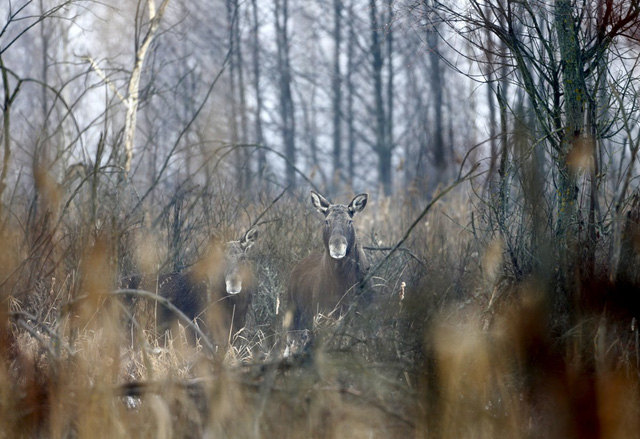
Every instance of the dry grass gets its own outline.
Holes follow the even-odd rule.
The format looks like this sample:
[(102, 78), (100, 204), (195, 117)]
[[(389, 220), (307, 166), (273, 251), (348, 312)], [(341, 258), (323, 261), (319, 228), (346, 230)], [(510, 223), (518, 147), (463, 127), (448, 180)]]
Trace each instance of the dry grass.
[[(570, 330), (558, 334), (550, 309), (554, 280), (532, 273), (518, 282), (510, 274), (504, 241), (479, 235), (468, 222), (475, 209), (463, 190), (439, 202), (398, 253), (375, 275), (369, 297), (348, 316), (324, 315), (318, 317), (318, 349), (313, 356), (280, 357), (284, 337), (279, 327), (286, 304), (286, 280), (296, 261), (319, 246), (318, 220), (302, 199), (292, 197), (274, 206), (263, 224), (254, 262), (257, 282), (247, 327), (229, 339), (217, 340), (217, 354), (211, 355), (200, 342), (192, 343), (185, 327), (177, 326), (169, 333), (158, 335), (153, 319), (147, 320), (144, 313), (133, 312), (139, 326), (127, 324), (127, 303), (109, 296), (123, 271), (163, 266), (178, 253), (187, 264), (204, 254), (211, 235), (227, 238), (241, 233), (242, 218), (206, 216), (211, 209), (200, 195), (185, 199), (183, 208), (189, 207), (193, 217), (183, 227), (183, 247), (170, 248), (170, 214), (155, 230), (133, 216), (123, 225), (106, 218), (92, 226), (77, 223), (89, 214), (74, 209), (74, 218), (57, 223), (46, 216), (55, 200), (25, 227), (8, 221), (1, 231), (4, 247), (0, 259), (0, 288), (2, 329), (0, 333), (0, 437), (275, 437), (290, 438), (323, 437), (440, 437), (444, 438), (549, 437), (638, 437), (640, 413), (638, 327), (634, 313), (609, 313), (595, 301), (588, 307), (576, 304)], [(402, 200), (374, 199), (357, 220), (359, 234), (373, 262), (383, 257), (386, 247), (395, 243), (415, 216), (415, 208)], [(254, 218), (268, 202), (263, 200), (244, 207)], [(583, 287), (583, 297), (596, 297), (597, 283)]]

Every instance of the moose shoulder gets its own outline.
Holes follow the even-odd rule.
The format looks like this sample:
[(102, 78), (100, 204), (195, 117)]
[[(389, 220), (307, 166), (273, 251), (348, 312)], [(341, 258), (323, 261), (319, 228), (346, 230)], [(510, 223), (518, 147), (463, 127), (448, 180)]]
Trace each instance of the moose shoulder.
[[(123, 288), (151, 291), (168, 300), (191, 320), (198, 318), (209, 307), (211, 311), (212, 323), (221, 330), (232, 328), (234, 333), (244, 327), (251, 297), (252, 271), (248, 258), (248, 251), (253, 245), (258, 235), (257, 229), (252, 228), (237, 241), (228, 241), (219, 253), (219, 257), (210, 258), (215, 262), (202, 263), (187, 271), (156, 275), (144, 275), (138, 274), (127, 277), (121, 283)], [(161, 330), (168, 329), (176, 320), (176, 316), (164, 306), (158, 306), (158, 326)]]
[(316, 210), (324, 215), (323, 232), (322, 233), (324, 248), (322, 252), (312, 254), (296, 265), (291, 274), (288, 289), (290, 302), (294, 308), (294, 316), (293, 329), (310, 329), (316, 312), (330, 312), (347, 304), (349, 299), (345, 295), (364, 278), (368, 265), (365, 255), (359, 242), (353, 224), (353, 217), (367, 205), (368, 193), (357, 195), (348, 205), (332, 204), (323, 196), (312, 190), (311, 201)]

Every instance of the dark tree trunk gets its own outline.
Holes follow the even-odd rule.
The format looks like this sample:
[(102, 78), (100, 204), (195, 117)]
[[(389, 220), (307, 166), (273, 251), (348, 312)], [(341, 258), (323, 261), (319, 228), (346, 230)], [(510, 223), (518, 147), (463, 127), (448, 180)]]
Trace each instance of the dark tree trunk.
[(444, 179), (444, 173), (446, 169), (445, 128), (443, 115), (444, 111), (444, 88), (439, 50), (439, 19), (435, 10), (436, 6), (433, 0), (422, 0), (422, 12), (426, 22), (425, 37), (428, 54), (427, 56), (429, 77), (429, 86), (430, 94), (427, 99), (431, 106), (433, 117), (433, 121), (427, 119), (426, 111), (424, 117), (424, 124), (430, 128), (426, 132), (426, 138), (421, 143), (418, 163), (416, 169), (416, 182), (419, 187), (426, 189), (433, 184), (437, 184)]
[(348, 146), (347, 150), (348, 160), (348, 181), (350, 186), (353, 186), (354, 174), (354, 159), (356, 144), (356, 135), (354, 121), (354, 99), (355, 93), (353, 79), (355, 68), (355, 51), (356, 37), (354, 25), (355, 17), (353, 9), (353, 2), (351, 2), (348, 9), (349, 19), (349, 34), (347, 50), (347, 70), (346, 79), (347, 87), (346, 120), (348, 140)]
[(242, 153), (241, 148), (237, 148), (239, 141), (238, 114), (237, 89), (236, 80), (237, 71), (239, 67), (237, 64), (237, 58), (235, 54), (238, 49), (238, 42), (235, 37), (235, 28), (237, 24), (237, 5), (236, 0), (227, 0), (226, 3), (229, 34), (229, 49), (231, 53), (229, 67), (229, 90), (230, 112), (229, 119), (230, 139), (231, 147), (235, 148), (233, 156), (234, 158), (235, 174), (237, 185), (240, 191), (244, 190), (242, 175)]
[(559, 152), (559, 211), (557, 227), (557, 234), (566, 245), (565, 239), (571, 240), (574, 235), (573, 225), (577, 204), (576, 174), (567, 161), (571, 150), (580, 139), (583, 131), (584, 105), (586, 97), (586, 88), (584, 84), (583, 69), (577, 37), (577, 32), (572, 15), (573, 9), (570, 0), (558, 0), (555, 5), (555, 17), (562, 67), (562, 77), (565, 106), (565, 120), (564, 133)]
[[(263, 99), (260, 84), (261, 79), (260, 60), (259, 29), (259, 25), (257, 5), (257, 0), (251, 0), (252, 6), (252, 15), (253, 21), (252, 32), (253, 54), (253, 80), (254, 91), (256, 99), (255, 120), (255, 143), (260, 146), (263, 146), (264, 138), (262, 122)], [(258, 177), (262, 183), (266, 164), (266, 156), (264, 148), (258, 149)]]
[(389, 175), (382, 180), (389, 183), (389, 188), (387, 194), (390, 194), (392, 189), (392, 175), (391, 170), (392, 152), (394, 148), (393, 126), (394, 126), (393, 116), (394, 102), (394, 80), (393, 51), (393, 36), (392, 27), (394, 22), (393, 5), (392, 0), (388, 0), (388, 17), (386, 29), (387, 80), (386, 89), (387, 87), (385, 137), (385, 157), (386, 165), (389, 169)]
[[(248, 137), (248, 126), (245, 79), (244, 60), (243, 60), (239, 20), (240, 12), (240, 4), (238, 0), (234, 0), (236, 11), (236, 18), (234, 27), (235, 53), (238, 83), (237, 97), (239, 105), (240, 131), (238, 139), (241, 145), (246, 145)], [(247, 189), (251, 187), (252, 170), (251, 163), (251, 156), (249, 148), (240, 148), (241, 154), (241, 187)]]
[(380, 29), (379, 16), (375, 0), (370, 0), (369, 9), (370, 9), (372, 73), (374, 84), (374, 99), (375, 137), (374, 150), (378, 157), (379, 181), (383, 188), (385, 194), (389, 196), (392, 192), (391, 167), (391, 160), (390, 145), (386, 145), (387, 139), (386, 131), (387, 125), (383, 95), (383, 83), (382, 72), (384, 65), (384, 60), (382, 52), (382, 45), (380, 39)]
[(291, 89), (291, 80), (289, 46), (288, 29), (288, 0), (275, 0), (275, 21), (277, 41), (277, 50), (279, 77), (279, 97), (281, 121), (281, 129), (284, 146), (284, 154), (287, 159), (286, 170), (286, 180), (288, 185), (295, 185), (296, 178), (295, 171), (296, 154), (295, 139), (295, 128), (294, 107)]
[(486, 29), (486, 41), (487, 46), (485, 52), (487, 59), (486, 71), (487, 91), (487, 103), (489, 111), (489, 125), (490, 147), (490, 154), (489, 171), (487, 177), (487, 185), (490, 194), (494, 194), (495, 184), (495, 178), (497, 173), (498, 153), (498, 141), (497, 137), (498, 129), (498, 125), (496, 111), (495, 94), (499, 92), (495, 78), (496, 65), (495, 52), (492, 34), (489, 29)]
[(342, 76), (340, 59), (342, 40), (342, 15), (343, 5), (342, 0), (334, 0), (333, 4), (334, 8), (334, 30), (333, 34), (334, 44), (334, 66), (332, 78), (332, 82), (333, 100), (332, 104), (333, 118), (333, 175), (332, 182), (334, 194), (342, 178), (342, 94)]
[(427, 41), (429, 48), (429, 53), (431, 80), (431, 89), (433, 96), (433, 108), (434, 126), (432, 142), (434, 165), (436, 172), (436, 184), (443, 180), (446, 164), (446, 155), (443, 135), (444, 131), (443, 116), (444, 107), (443, 104), (443, 93), (444, 87), (441, 69), (441, 65), (439, 51), (439, 36), (437, 27), (437, 23), (433, 22), (427, 33)]

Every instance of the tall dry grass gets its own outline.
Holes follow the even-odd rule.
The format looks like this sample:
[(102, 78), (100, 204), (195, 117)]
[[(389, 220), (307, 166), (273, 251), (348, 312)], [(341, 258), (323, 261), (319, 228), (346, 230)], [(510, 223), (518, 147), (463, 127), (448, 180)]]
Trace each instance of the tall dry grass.
[[(320, 247), (320, 219), (314, 214), (305, 191), (291, 194), (271, 207), (263, 222), (253, 262), (256, 283), (247, 327), (231, 337), (214, 339), (216, 353), (209, 352), (201, 341), (191, 342), (188, 329), (178, 325), (169, 333), (158, 333), (153, 316), (112, 295), (121, 276), (139, 271), (184, 269), (205, 255), (209, 243), (237, 237), (273, 200), (274, 194), (230, 198), (222, 185), (183, 191), (180, 196), (159, 195), (157, 202), (128, 215), (125, 208), (106, 204), (93, 212), (91, 202), (65, 205), (70, 196), (50, 178), (40, 178), (37, 199), (16, 200), (10, 207), (14, 215), (3, 219), (0, 260), (0, 437), (305, 437), (439, 437), (443, 438), (552, 437), (636, 437), (640, 429), (639, 370), (637, 314), (629, 295), (638, 291), (637, 277), (629, 275), (624, 284), (597, 278), (580, 284), (567, 326), (558, 325), (553, 307), (554, 281), (551, 267), (514, 276), (507, 241), (479, 226), (482, 214), (467, 186), (438, 202), (404, 244), (374, 276), (364, 299), (343, 318), (325, 313), (317, 318), (318, 347), (312, 355), (281, 356), (284, 337), (281, 325), (287, 310), (286, 281), (296, 261)], [(360, 238), (372, 263), (380, 260), (403, 234), (427, 196), (415, 198), (373, 198), (356, 221)], [(637, 247), (629, 246), (625, 271), (633, 274)]]

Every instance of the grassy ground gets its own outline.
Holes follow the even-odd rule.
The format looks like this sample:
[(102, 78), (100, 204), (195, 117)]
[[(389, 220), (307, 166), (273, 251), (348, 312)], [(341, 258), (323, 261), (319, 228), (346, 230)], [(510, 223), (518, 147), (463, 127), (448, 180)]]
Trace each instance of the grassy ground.
[[(112, 296), (121, 275), (151, 267), (168, 267), (176, 260), (188, 265), (204, 255), (212, 237), (226, 240), (241, 233), (243, 211), (254, 219), (274, 197), (244, 202), (242, 210), (229, 209), (239, 201), (210, 196), (186, 197), (182, 209), (191, 212), (187, 221), (176, 225), (170, 210), (153, 226), (153, 210), (121, 220), (99, 212), (97, 222), (83, 205), (71, 205), (65, 212), (51, 195), (30, 213), (25, 202), (27, 222), (5, 221), (2, 231), (0, 261), (1, 328), (0, 333), (0, 437), (274, 437), (283, 438), (438, 437), (445, 438), (592, 437), (615, 438), (637, 437), (640, 426), (638, 331), (634, 304), (627, 299), (638, 291), (635, 283), (609, 283), (601, 276), (573, 283), (569, 308), (556, 310), (557, 279), (546, 265), (515, 277), (507, 241), (481, 229), (482, 208), (474, 204), (466, 187), (438, 202), (374, 278), (364, 300), (346, 316), (322, 315), (317, 318), (316, 350), (313, 355), (281, 356), (285, 338), (280, 325), (287, 317), (286, 280), (295, 262), (320, 246), (319, 221), (305, 197), (290, 196), (271, 207), (263, 222), (253, 261), (256, 284), (247, 327), (234, 335), (216, 336), (217, 353), (211, 354), (200, 341), (193, 344), (186, 328), (176, 325), (170, 333), (158, 334), (152, 313)], [(372, 263), (380, 260), (411, 224), (420, 207), (403, 199), (373, 199), (356, 220), (359, 236)], [(179, 246), (172, 246), (175, 230), (182, 230)], [(626, 300), (608, 300), (611, 290)], [(136, 324), (127, 323), (132, 312)]]

